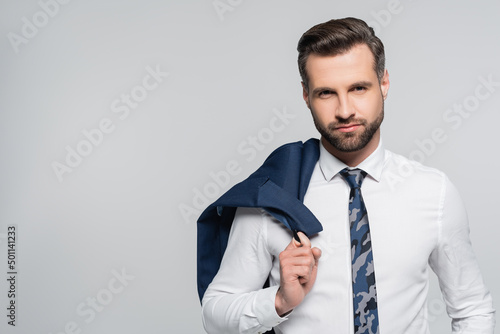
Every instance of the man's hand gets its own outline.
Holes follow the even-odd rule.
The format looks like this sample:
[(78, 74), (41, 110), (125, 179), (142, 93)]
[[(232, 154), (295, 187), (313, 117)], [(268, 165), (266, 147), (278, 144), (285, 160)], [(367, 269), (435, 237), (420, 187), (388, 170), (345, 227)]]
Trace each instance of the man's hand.
[(289, 312), (294, 308), (301, 303), (304, 298), (311, 289), (316, 279), (317, 273), (318, 262), (321, 255), (321, 250), (315, 247), (311, 248), (310, 240), (301, 232), (297, 232), (301, 241), (300, 243), (294, 238), (279, 256), (280, 266), (280, 287), (276, 295), (275, 305), (278, 315), (282, 316)]

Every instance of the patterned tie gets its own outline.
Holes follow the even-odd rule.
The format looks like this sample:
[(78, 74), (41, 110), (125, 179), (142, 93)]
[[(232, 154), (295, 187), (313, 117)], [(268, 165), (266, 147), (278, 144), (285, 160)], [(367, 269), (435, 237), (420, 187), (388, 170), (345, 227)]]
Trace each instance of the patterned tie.
[(350, 170), (346, 168), (339, 172), (351, 188), (349, 202), (349, 216), (351, 239), (352, 269), (353, 302), (354, 320), (354, 334), (377, 334), (379, 325), (378, 319), (377, 300), (373, 256), (371, 246), (371, 240), (367, 212), (361, 193), (360, 187), (367, 173), (359, 169)]

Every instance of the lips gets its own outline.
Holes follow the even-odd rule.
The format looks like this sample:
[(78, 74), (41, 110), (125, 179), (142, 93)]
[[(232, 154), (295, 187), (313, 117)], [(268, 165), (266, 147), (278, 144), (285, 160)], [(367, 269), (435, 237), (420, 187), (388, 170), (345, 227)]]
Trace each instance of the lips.
[(352, 132), (358, 129), (361, 125), (359, 124), (348, 124), (350, 125), (345, 125), (337, 127), (336, 130), (347, 133), (348, 132)]

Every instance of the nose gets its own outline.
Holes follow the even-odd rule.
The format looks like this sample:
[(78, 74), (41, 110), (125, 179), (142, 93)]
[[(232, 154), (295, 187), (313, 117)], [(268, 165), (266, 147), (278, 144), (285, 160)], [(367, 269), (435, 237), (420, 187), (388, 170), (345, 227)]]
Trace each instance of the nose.
[(338, 105), (337, 107), (335, 116), (340, 119), (348, 119), (354, 115), (355, 111), (351, 101), (350, 100), (348, 96), (343, 94), (339, 94), (338, 97)]

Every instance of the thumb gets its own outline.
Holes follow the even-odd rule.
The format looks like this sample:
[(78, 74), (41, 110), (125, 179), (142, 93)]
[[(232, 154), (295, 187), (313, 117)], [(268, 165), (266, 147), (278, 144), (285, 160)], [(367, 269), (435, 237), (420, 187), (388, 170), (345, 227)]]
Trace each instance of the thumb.
[(304, 244), (305, 242), (306, 244), (308, 243), (310, 244), (309, 240), (305, 235), (304, 233), (293, 230), (293, 237), (291, 241), (286, 248), (286, 250), (294, 249), (302, 247)]
[(297, 241), (295, 237), (296, 236), (299, 240), (300, 238), (300, 246), (311, 247), (311, 243), (308, 237), (302, 232), (295, 232), (294, 234), (294, 241)]

